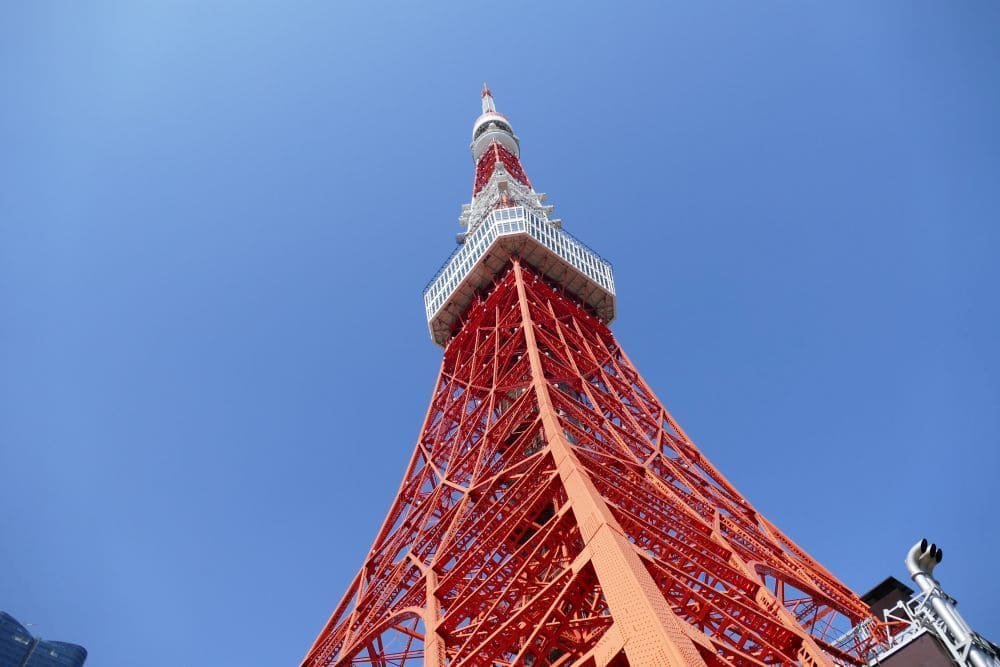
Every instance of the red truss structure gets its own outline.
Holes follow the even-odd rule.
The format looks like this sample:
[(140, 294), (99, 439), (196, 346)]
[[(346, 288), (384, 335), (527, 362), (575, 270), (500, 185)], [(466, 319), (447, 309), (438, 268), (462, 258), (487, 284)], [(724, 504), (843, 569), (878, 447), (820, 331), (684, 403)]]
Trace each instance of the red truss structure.
[[(516, 208), (484, 210), (475, 225), (505, 224), (506, 246), (496, 241), (466, 273), (441, 274), (456, 294), (470, 285), (475, 294), (461, 303), (424, 424), (398, 494), (358, 574), (303, 661), (302, 667), (345, 665), (487, 667), (513, 665), (561, 667), (831, 665), (863, 665), (875, 640), (870, 612), (860, 598), (756, 511), (699, 451), (640, 376), (600, 315), (580, 294), (598, 287), (573, 287), (571, 253), (558, 262), (562, 236), (549, 243), (550, 255), (540, 254), (530, 224), (521, 233)], [(450, 305), (438, 306), (431, 286), (427, 297), (429, 321), (443, 317)], [(533, 199), (521, 197), (522, 214), (529, 220)]]
[(498, 163), (503, 165), (506, 170), (519, 182), (530, 187), (530, 182), (520, 163), (519, 158), (498, 143), (493, 143), (477, 163), (474, 187), (474, 195), (479, 193), (489, 181)]

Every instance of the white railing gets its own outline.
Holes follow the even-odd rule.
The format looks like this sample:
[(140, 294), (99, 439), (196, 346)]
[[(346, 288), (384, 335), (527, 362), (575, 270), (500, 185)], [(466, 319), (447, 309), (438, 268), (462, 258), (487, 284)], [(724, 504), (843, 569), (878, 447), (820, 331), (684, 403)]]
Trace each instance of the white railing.
[(527, 234), (550, 250), (609, 293), (614, 296), (614, 285), (611, 265), (583, 243), (522, 206), (495, 210), (466, 237), (464, 244), (454, 252), (424, 290), (425, 311), (429, 322), (434, 317), (498, 237)]

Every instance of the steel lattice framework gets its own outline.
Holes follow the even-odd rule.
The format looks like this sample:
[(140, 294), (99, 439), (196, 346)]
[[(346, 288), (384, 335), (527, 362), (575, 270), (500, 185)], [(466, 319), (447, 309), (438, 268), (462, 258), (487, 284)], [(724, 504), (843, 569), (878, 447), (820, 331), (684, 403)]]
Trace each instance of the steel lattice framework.
[(513, 245), (487, 285), (480, 284), (454, 324), (427, 416), (399, 492), (364, 564), (303, 662), (303, 667), (338, 665), (500, 666), (861, 665), (873, 637), (851, 628), (871, 627), (868, 606), (753, 508), (698, 450), (639, 375), (601, 317), (542, 262), (529, 263)]

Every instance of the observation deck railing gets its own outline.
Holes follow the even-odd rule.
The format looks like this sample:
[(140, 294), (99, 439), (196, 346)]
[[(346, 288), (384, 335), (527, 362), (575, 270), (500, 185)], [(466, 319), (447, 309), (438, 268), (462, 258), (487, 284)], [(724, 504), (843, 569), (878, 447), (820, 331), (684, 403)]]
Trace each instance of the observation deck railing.
[(526, 234), (566, 262), (611, 295), (615, 294), (612, 266), (597, 253), (571, 235), (524, 207), (520, 206), (495, 210), (466, 237), (464, 244), (455, 250), (425, 288), (423, 294), (427, 319), (431, 321), (498, 238)]

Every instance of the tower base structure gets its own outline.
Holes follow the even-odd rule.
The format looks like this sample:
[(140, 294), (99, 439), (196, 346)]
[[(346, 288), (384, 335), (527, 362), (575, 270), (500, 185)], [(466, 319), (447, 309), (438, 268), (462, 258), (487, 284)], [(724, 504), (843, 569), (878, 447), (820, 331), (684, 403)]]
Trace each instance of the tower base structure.
[(547, 665), (564, 667), (722, 665), (864, 665), (874, 636), (849, 629), (872, 621), (868, 608), (858, 597), (755, 510), (705, 458), (648, 387), (602, 320), (538, 271), (514, 256), (489, 288), (476, 294), (447, 349), (423, 428), (396, 499), (361, 570), (303, 662), (303, 667), (370, 664), (442, 666)]

